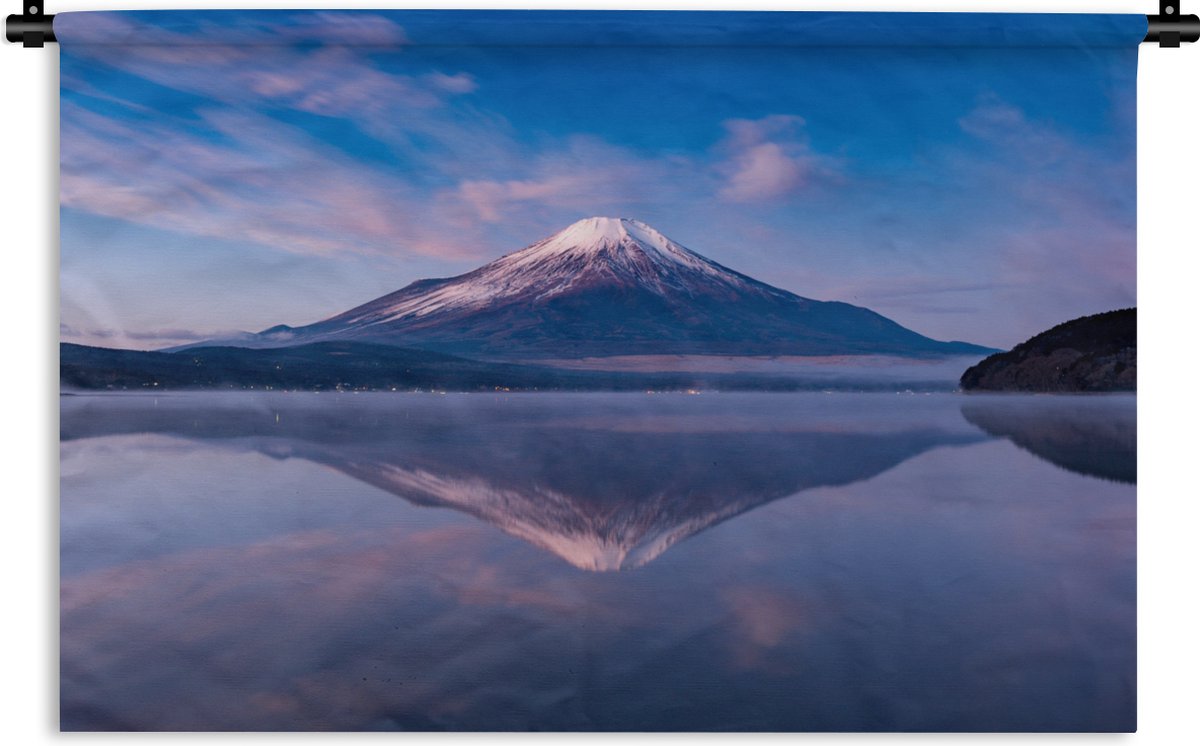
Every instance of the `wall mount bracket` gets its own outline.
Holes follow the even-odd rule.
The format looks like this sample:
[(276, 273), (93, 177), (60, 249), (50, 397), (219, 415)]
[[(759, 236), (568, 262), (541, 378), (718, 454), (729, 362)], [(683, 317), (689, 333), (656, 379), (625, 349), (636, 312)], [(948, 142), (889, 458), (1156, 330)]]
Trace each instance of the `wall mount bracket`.
[(1181, 0), (1159, 0), (1159, 15), (1147, 15), (1148, 29), (1144, 42), (1157, 42), (1161, 48), (1178, 48), (1183, 43), (1200, 41), (1200, 18), (1196, 15), (1183, 15), (1180, 8)]
[(19, 15), (9, 15), (6, 19), (6, 39), (10, 42), (20, 43), (25, 47), (42, 48), (46, 42), (57, 42), (53, 28), (53, 15), (46, 15), (42, 0), (23, 0), (23, 13)]

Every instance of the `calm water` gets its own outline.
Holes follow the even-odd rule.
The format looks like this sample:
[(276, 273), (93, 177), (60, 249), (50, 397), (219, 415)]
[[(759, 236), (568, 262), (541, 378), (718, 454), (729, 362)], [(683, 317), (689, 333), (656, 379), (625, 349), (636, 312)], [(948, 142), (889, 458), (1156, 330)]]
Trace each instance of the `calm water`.
[(64, 397), (62, 401), (61, 580), (61, 718), (64, 729), (1127, 730), (1135, 727), (1135, 523), (1136, 431), (1135, 398), (842, 394), (636, 395), (197, 394)]

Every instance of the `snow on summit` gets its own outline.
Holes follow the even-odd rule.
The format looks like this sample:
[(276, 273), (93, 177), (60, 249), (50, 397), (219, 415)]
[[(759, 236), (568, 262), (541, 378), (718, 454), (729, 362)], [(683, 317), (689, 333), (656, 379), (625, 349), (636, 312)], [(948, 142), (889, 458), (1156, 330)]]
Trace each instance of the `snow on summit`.
[(568, 269), (578, 271), (610, 271), (624, 275), (629, 279), (645, 281), (661, 290), (671, 272), (696, 272), (713, 277), (725, 277), (740, 285), (737, 275), (678, 244), (647, 224), (627, 218), (592, 217), (577, 222), (548, 238), (498, 260), (494, 264), (510, 270), (541, 270)]
[(649, 248), (665, 252), (673, 242), (658, 231), (645, 223), (627, 218), (591, 217), (574, 223), (553, 236), (538, 243), (547, 249), (552, 250), (567, 249), (578, 246), (599, 246), (605, 244), (615, 244), (627, 239), (633, 240)]
[(637, 287), (659, 294), (681, 294), (685, 296), (712, 291), (716, 288), (745, 291), (756, 284), (676, 243), (651, 226), (630, 218), (592, 217), (573, 223), (562, 231), (459, 277), (451, 278), (439, 286), (414, 292), (414, 285), (347, 313), (346, 321), (375, 324), (445, 312), (480, 308), (520, 298), (533, 302), (542, 301), (583, 286), (606, 285)]

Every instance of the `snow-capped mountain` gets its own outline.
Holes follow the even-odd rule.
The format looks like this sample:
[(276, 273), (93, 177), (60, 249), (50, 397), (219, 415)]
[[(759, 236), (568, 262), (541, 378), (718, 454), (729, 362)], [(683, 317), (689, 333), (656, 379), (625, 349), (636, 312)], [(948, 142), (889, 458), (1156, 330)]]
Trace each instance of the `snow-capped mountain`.
[(636, 289), (665, 298), (679, 295), (691, 297), (725, 293), (778, 291), (743, 277), (684, 248), (644, 223), (627, 219), (593, 217), (576, 223), (564, 230), (525, 249), (503, 257), (467, 275), (441, 282), (426, 290), (420, 282), (334, 318), (351, 325), (380, 324), (439, 315), (469, 313), (519, 300), (524, 303), (545, 303), (574, 292), (601, 287)]
[(562, 231), (465, 274), (452, 278), (423, 280), (318, 323), (302, 327), (275, 326), (238, 346), (277, 346), (336, 339), (366, 341), (496, 358), (567, 357), (655, 354), (788, 355), (867, 354), (929, 355), (981, 353), (986, 349), (964, 343), (935, 341), (909, 330), (872, 311), (849, 304), (808, 299), (758, 281), (716, 263), (676, 243), (645, 223), (625, 218), (593, 217), (574, 223)]

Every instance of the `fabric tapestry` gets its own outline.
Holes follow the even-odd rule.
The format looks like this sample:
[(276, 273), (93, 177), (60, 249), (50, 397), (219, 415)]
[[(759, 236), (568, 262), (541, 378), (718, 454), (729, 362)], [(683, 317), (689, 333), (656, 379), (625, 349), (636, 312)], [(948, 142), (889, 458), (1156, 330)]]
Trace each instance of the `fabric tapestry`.
[(1136, 415), (1135, 80), (1145, 16), (715, 12), (168, 11), (59, 14), (54, 23), (61, 50), (61, 277), (60, 714), (62, 730), (1129, 731), (1136, 729)]

